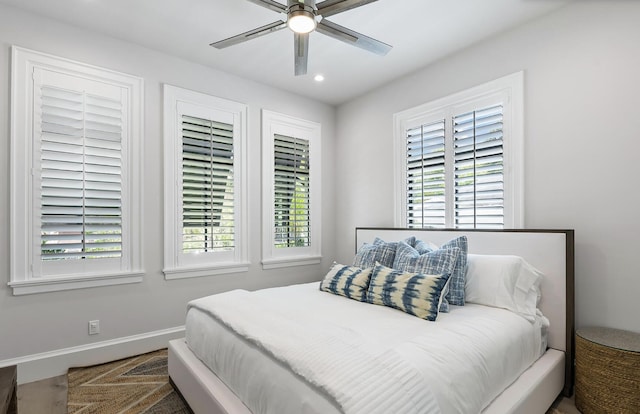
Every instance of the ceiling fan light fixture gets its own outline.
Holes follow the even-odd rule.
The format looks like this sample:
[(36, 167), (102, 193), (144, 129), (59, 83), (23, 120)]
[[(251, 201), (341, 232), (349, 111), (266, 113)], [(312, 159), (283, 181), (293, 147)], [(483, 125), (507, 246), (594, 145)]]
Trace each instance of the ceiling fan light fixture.
[[(210, 44), (210, 46), (221, 49), (253, 39), (257, 37), (278, 31), (288, 26), (294, 33), (294, 76), (306, 75), (309, 52), (309, 33), (315, 31), (343, 42), (380, 55), (384, 55), (390, 51), (391, 46), (328, 20), (325, 18), (368, 4), (377, 0), (257, 0), (247, 0), (253, 3), (280, 14), (279, 19), (271, 23), (228, 38)], [(319, 5), (315, 4), (319, 1)]]
[(317, 25), (313, 11), (306, 6), (301, 5), (295, 9), (290, 10), (288, 14), (287, 23), (288, 27), (295, 33), (304, 34), (309, 33), (315, 30)]

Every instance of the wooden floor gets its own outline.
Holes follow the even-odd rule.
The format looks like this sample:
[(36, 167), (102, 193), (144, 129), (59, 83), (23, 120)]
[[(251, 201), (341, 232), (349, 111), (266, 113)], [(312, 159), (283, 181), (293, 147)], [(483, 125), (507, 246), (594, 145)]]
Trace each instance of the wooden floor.
[(564, 413), (569, 414), (581, 414), (579, 410), (577, 409), (575, 405), (574, 399), (573, 397), (569, 399), (565, 398), (559, 399), (554, 405), (557, 409)]
[(25, 384), (19, 385), (17, 393), (18, 401), (18, 413), (33, 414), (67, 414), (67, 378), (65, 374), (60, 376)]
[[(35, 414), (39, 413), (54, 414), (67, 414), (67, 379), (66, 375), (60, 376), (39, 381), (20, 385), (18, 387), (18, 414), (24, 413)], [(553, 405), (563, 413), (568, 414), (580, 414), (575, 405), (573, 399), (561, 398)]]

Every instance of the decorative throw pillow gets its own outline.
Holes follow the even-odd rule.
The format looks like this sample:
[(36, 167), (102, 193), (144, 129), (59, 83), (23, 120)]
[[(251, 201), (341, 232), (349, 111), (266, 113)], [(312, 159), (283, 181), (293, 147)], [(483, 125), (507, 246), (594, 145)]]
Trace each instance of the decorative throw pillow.
[(449, 311), (448, 302), (446, 298), (448, 293), (451, 289), (453, 274), (460, 253), (460, 249), (456, 247), (428, 251), (422, 254), (406, 243), (400, 242), (397, 249), (395, 258), (393, 268), (407, 272), (414, 272), (428, 274), (446, 274), (450, 276), (449, 282), (445, 289), (445, 300), (442, 301), (440, 311), (445, 312)]
[(449, 274), (431, 275), (427, 274), (403, 272), (399, 270), (386, 267), (378, 263), (373, 270), (367, 293), (367, 301), (373, 304), (388, 306), (429, 321), (436, 321), (444, 287), (449, 279)]
[[(375, 237), (373, 244), (364, 243), (358, 250), (354, 259), (353, 266), (364, 268), (371, 268), (378, 262), (387, 267), (393, 267), (398, 242), (384, 242), (382, 239)], [(409, 244), (415, 243), (415, 237), (411, 236), (404, 241)]]
[(421, 254), (427, 253), (427, 252), (435, 250), (438, 250), (439, 248), (436, 244), (416, 239), (414, 243), (415, 244), (407, 243), (408, 244), (415, 249)]
[(372, 270), (371, 268), (363, 269), (356, 267), (342, 265), (334, 262), (330, 270), (320, 284), (320, 290), (344, 296), (348, 298), (360, 301), (365, 301), (370, 278)]
[[(465, 300), (465, 281), (467, 270), (468, 241), (466, 236), (460, 236), (449, 241), (439, 247), (439, 249), (459, 248), (460, 252), (451, 275), (449, 286), (449, 290), (445, 297), (448, 303), (453, 305), (464, 306)], [(415, 252), (404, 252), (405, 256), (399, 258), (400, 261), (431, 251), (438, 249), (437, 246), (431, 243), (417, 240), (414, 245)], [(396, 260), (394, 260), (394, 268), (398, 268), (398, 255), (396, 253)]]

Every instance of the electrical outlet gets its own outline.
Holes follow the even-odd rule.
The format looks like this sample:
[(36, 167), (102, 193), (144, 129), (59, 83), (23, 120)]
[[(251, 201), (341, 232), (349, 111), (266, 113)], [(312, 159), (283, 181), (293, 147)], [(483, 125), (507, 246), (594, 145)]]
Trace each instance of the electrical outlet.
[(98, 320), (91, 320), (93, 321), (89, 321), (88, 326), (89, 326), (88, 330), (89, 335), (95, 335), (100, 333), (100, 321)]

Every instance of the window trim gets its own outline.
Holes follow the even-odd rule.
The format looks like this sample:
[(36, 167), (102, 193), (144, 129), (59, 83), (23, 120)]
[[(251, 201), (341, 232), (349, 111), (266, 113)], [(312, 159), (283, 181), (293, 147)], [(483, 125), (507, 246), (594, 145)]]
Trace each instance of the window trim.
[[(19, 47), (12, 45), (11, 50), (12, 55), (11, 76), (10, 138), (11, 142), (10, 157), (10, 280), (8, 285), (13, 288), (13, 295), (19, 295), (141, 282), (144, 273), (142, 260), (141, 179), (143, 123), (143, 78)], [(105, 273), (98, 270), (91, 270), (78, 274), (34, 277), (32, 263), (40, 242), (35, 237), (35, 213), (34, 207), (33, 126), (34, 84), (33, 73), (36, 68), (52, 71), (118, 86), (126, 91), (128, 110), (124, 115), (128, 121), (127, 157), (128, 190), (123, 198), (128, 201), (129, 217), (123, 217), (123, 224), (128, 230), (128, 237), (129, 252), (123, 252), (123, 258), (127, 258), (119, 271)]]
[[(163, 271), (166, 280), (209, 276), (214, 275), (245, 272), (249, 271), (248, 236), (248, 189), (247, 136), (247, 105), (170, 85), (163, 84), (164, 142), (164, 267)], [(236, 169), (236, 198), (236, 243), (232, 260), (226, 260), (222, 262), (215, 262), (216, 252), (208, 253), (214, 260), (207, 259), (190, 262), (180, 259), (181, 244), (179, 238), (182, 230), (179, 216), (182, 208), (179, 190), (181, 177), (182, 143), (181, 128), (179, 120), (181, 106), (195, 106), (207, 111), (222, 112), (234, 117), (234, 125), (238, 127), (237, 136), (234, 129), (234, 159), (237, 153), (239, 165)]]
[[(488, 101), (498, 96), (503, 99), (504, 121), (503, 131), (504, 137), (504, 201), (504, 228), (524, 228), (524, 133), (523, 110), (523, 93), (524, 73), (520, 71), (421, 105), (397, 113), (393, 115), (394, 130), (394, 222), (396, 227), (406, 228), (406, 193), (405, 189), (406, 177), (405, 131), (412, 126), (436, 117), (443, 117), (449, 122), (453, 115), (475, 105), (481, 101)], [(452, 213), (447, 211), (447, 223), (454, 223), (449, 220)], [(451, 193), (450, 184), (446, 183), (449, 195)], [(450, 144), (448, 139), (445, 144), (450, 151)]]
[[(321, 125), (318, 123), (263, 109), (262, 114), (262, 206), (263, 232), (262, 265), (265, 270), (285, 267), (318, 264), (321, 260), (321, 179)], [(311, 242), (309, 247), (274, 248), (274, 181), (275, 175), (273, 166), (274, 152), (274, 137), (277, 134), (309, 140), (310, 154), (310, 210)]]

